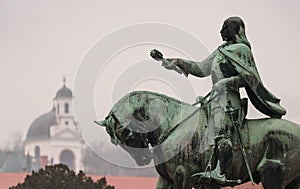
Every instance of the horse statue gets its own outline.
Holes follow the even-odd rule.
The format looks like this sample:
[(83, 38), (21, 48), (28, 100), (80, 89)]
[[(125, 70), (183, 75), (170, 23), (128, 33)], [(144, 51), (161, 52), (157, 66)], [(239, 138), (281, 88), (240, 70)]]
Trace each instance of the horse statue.
[[(100, 125), (105, 126), (107, 132), (110, 136), (113, 143), (119, 145), (131, 155), (139, 166), (150, 164), (151, 160), (154, 160), (156, 171), (160, 174), (156, 187), (158, 189), (169, 189), (174, 188), (178, 189), (205, 188), (218, 188), (228, 186), (233, 186), (249, 182), (250, 178), (239, 146), (238, 139), (234, 131), (232, 140), (233, 150), (231, 158), (223, 171), (226, 173), (228, 179), (236, 180), (240, 179), (241, 183), (229, 183), (224, 185), (220, 185), (210, 180), (202, 180), (192, 174), (206, 171), (208, 162), (211, 162), (212, 169), (217, 165), (213, 155), (214, 151), (214, 147), (206, 145), (205, 139), (207, 135), (208, 126), (207, 122), (208, 114), (205, 106), (194, 106), (165, 95), (147, 91), (135, 91), (126, 95), (115, 104), (106, 118), (102, 121), (95, 121)], [(262, 182), (264, 189), (298, 189), (300, 185), (300, 126), (287, 120), (274, 118), (252, 119), (251, 120), (245, 119), (242, 126), (240, 126), (240, 133), (245, 151), (247, 155), (250, 169), (255, 183)]]

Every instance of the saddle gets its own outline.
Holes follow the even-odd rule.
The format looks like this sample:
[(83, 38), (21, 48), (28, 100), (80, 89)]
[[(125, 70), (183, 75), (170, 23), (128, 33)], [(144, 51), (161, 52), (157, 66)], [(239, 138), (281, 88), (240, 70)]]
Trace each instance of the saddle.
[[(237, 109), (237, 112), (234, 113), (236, 118), (235, 119), (241, 124), (239, 128), (240, 128), (240, 132), (243, 146), (246, 149), (248, 149), (250, 144), (249, 130), (248, 126), (248, 122), (246, 118), (246, 116), (248, 112), (248, 100), (247, 98), (243, 98), (242, 100), (241, 98), (241, 109)], [(200, 135), (202, 139), (204, 137), (205, 131), (208, 126), (209, 112), (209, 108), (208, 103), (209, 105), (209, 100), (207, 100), (207, 98), (199, 96), (196, 100), (198, 104), (199, 102), (201, 106), (200, 112), (201, 111), (199, 120), (200, 120), (199, 124), (204, 126), (205, 127), (200, 127), (201, 128)], [(234, 151), (239, 150), (240, 150), (239, 141), (237, 132), (234, 128), (232, 134), (232, 146)]]

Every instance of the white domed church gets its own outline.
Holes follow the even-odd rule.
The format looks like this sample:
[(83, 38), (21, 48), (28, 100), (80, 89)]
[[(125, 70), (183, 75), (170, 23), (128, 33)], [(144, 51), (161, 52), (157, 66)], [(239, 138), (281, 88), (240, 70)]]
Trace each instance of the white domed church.
[(52, 110), (40, 116), (33, 121), (27, 133), (25, 144), (25, 153), (30, 155), (32, 158), (33, 164), (42, 167), (49, 164), (54, 164), (63, 163), (68, 165), (70, 169), (75, 171), (84, 170), (82, 162), (85, 145), (77, 129), (77, 124), (74, 117), (72, 105), (73, 95), (71, 90), (66, 87), (65, 80), (63, 78), (63, 87), (57, 91), (55, 98), (53, 99), (54, 103)]

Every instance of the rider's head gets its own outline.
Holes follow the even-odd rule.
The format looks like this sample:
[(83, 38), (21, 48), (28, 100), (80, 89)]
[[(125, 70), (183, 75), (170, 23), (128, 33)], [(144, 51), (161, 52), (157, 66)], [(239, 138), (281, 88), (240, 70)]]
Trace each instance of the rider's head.
[(250, 43), (248, 41), (246, 37), (245, 30), (245, 25), (243, 21), (240, 17), (236, 17), (230, 17), (225, 20), (222, 27), (221, 31), (220, 31), (223, 41), (231, 42), (235, 43), (240, 42), (244, 43), (250, 47)]

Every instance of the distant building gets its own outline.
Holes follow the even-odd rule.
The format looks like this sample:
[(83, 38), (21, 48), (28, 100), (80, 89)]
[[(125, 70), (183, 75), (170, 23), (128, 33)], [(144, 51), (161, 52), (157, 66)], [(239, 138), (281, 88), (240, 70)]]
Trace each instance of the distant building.
[(41, 115), (33, 121), (27, 133), (25, 143), (25, 155), (29, 154), (32, 158), (32, 163), (31, 167), (35, 170), (48, 164), (52, 164), (63, 163), (68, 165), (70, 169), (77, 171), (85, 169), (82, 162), (85, 145), (77, 129), (77, 123), (74, 117), (72, 104), (73, 96), (72, 91), (66, 87), (65, 80), (63, 78), (63, 87), (57, 91), (56, 95), (53, 100), (54, 102), (53, 108), (47, 113)]
[(1, 172), (24, 172), (26, 168), (25, 156), (21, 156), (18, 154), (14, 152), (7, 152), (8, 158), (5, 162), (2, 168)]

